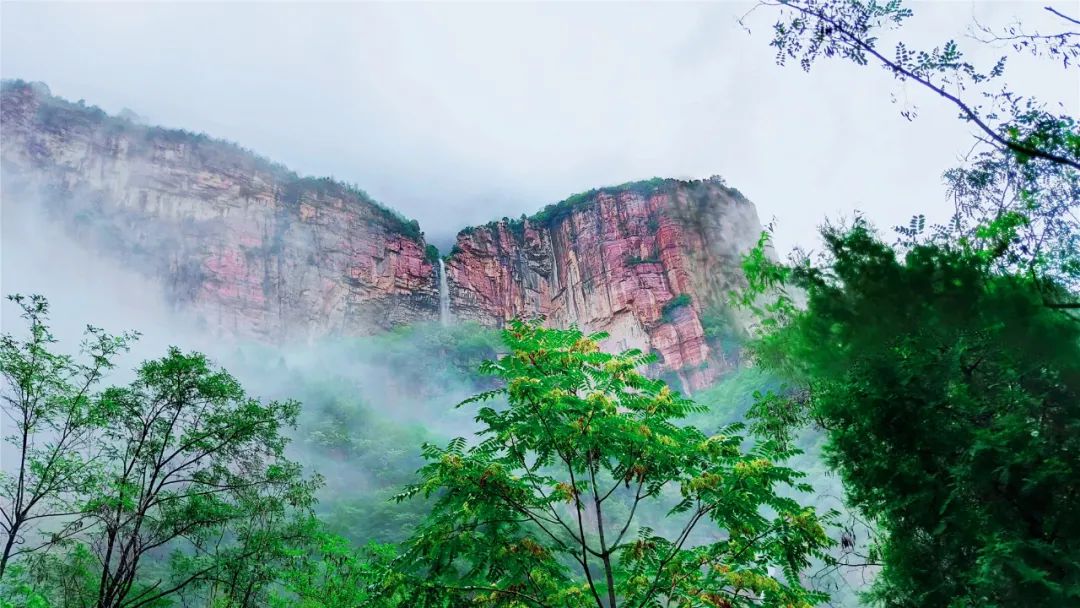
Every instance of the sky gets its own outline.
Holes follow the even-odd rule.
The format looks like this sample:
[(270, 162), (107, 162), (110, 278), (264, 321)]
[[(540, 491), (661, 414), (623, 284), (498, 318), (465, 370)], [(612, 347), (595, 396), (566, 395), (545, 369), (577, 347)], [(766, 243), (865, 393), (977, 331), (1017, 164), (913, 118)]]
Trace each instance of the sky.
[[(329, 175), (359, 185), (377, 199), (418, 220), (430, 239), (444, 249), (462, 226), (533, 212), (578, 191), (654, 176), (696, 178), (721, 175), (755, 202), (764, 223), (775, 219), (778, 249), (814, 245), (816, 227), (827, 217), (849, 217), (857, 209), (884, 229), (905, 222), (914, 212), (945, 220), (951, 210), (940, 176), (971, 147), (971, 128), (956, 119), (955, 108), (912, 85), (899, 84), (882, 71), (837, 61), (821, 63), (810, 73), (776, 65), (769, 43), (774, 14), (760, 8), (739, 24), (750, 3), (332, 3), (4, 3), (0, 4), (0, 77), (45, 82), (56, 95), (97, 105), (113, 114), (127, 107), (152, 123), (198, 131), (236, 142), (308, 175)], [(928, 47), (956, 37), (964, 47), (972, 18), (1003, 26), (1017, 16), (1033, 26), (1048, 21), (1042, 2), (952, 1), (911, 3), (917, 13), (903, 31), (905, 40)], [(1009, 83), (1080, 114), (1080, 72), (1024, 59), (1010, 66)], [(1073, 14), (1080, 13), (1080, 1), (1049, 3)], [(920, 117), (909, 123), (899, 110), (917, 105)], [(984, 47), (974, 58), (992, 61), (998, 52)]]

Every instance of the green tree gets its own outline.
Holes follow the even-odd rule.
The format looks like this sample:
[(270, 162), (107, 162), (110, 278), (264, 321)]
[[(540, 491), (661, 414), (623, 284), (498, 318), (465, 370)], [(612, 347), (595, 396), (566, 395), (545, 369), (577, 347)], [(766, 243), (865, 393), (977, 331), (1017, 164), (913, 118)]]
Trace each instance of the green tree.
[[(274, 557), (284, 529), (278, 525), (289, 512), (310, 509), (318, 479), (303, 479), (300, 467), (283, 456), (287, 441), (282, 432), (294, 423), (300, 404), (289, 401), (262, 402), (248, 397), (234, 377), (210, 364), (204, 355), (171, 348), (165, 358), (144, 362), (130, 386), (106, 389), (98, 400), (110, 421), (101, 438), (108, 464), (105, 479), (86, 509), (93, 514), (82, 535), (97, 561), (99, 572), (96, 597), (97, 608), (132, 608), (151, 605), (191, 587), (217, 582), (224, 572), (239, 572), (239, 564), (255, 564)], [(230, 599), (243, 598), (241, 605), (253, 605), (254, 591), (234, 586), (225, 592)], [(154, 576), (143, 576), (149, 561), (153, 562)]]
[(811, 606), (825, 597), (802, 587), (799, 573), (830, 545), (821, 516), (778, 492), (784, 488), (806, 489), (798, 480), (801, 474), (778, 464), (793, 453), (765, 440), (745, 453), (738, 423), (710, 437), (678, 421), (702, 408), (635, 370), (651, 360), (636, 350), (613, 355), (600, 351), (601, 334), (586, 336), (577, 330), (555, 330), (515, 321), (503, 334), (509, 354), (481, 368), (505, 382), (505, 387), (470, 398), (468, 404), (505, 396), (505, 407), (480, 406), (476, 418), (482, 427), (471, 446), (461, 437), (444, 448), (425, 444), (421, 479), (399, 497), (433, 496), (433, 510), (406, 545), (384, 585), (410, 606), (492, 605), (513, 606), (656, 606), (666, 602), (682, 606)]
[[(97, 598), (97, 577), (99, 566), (90, 548), (82, 542), (74, 541), (55, 545), (50, 550), (38, 552), (13, 563), (14, 585), (3, 590), (11, 593), (13, 601), (11, 608), (26, 606), (55, 607), (87, 607), (95, 605)], [(12, 581), (10, 576), (6, 583)], [(4, 608), (9, 606), (1, 604)]]
[[(5, 534), (0, 606), (114, 607), (161, 606), (198, 604), (218, 608), (267, 605), (283, 581), (298, 577), (296, 556), (328, 538), (311, 512), (321, 477), (304, 478), (298, 465), (285, 457), (286, 431), (294, 425), (300, 405), (293, 401), (260, 402), (247, 396), (236, 380), (198, 353), (184, 354), (173, 347), (163, 359), (142, 363), (132, 384), (97, 392), (95, 387), (136, 334), (113, 336), (89, 326), (84, 346), (87, 364), (56, 352), (56, 341), (48, 327), (48, 302), (40, 296), (12, 296), (30, 327), (26, 341), (5, 334), (0, 342), (0, 370), (4, 379), (4, 410), (16, 431), (4, 439), (19, 451), (18, 466), (4, 470), (0, 508)], [(322, 569), (336, 573), (343, 565), (327, 552)], [(50, 519), (61, 523), (51, 528), (40, 524)], [(339, 588), (342, 597), (355, 591)]]
[(774, 394), (754, 406), (759, 428), (784, 443), (792, 429), (814, 422), (827, 432), (826, 459), (841, 475), (851, 504), (874, 520), (880, 533), (875, 558), (883, 565), (870, 596), (879, 605), (920, 607), (1061, 606), (1080, 604), (1080, 513), (1074, 509), (1080, 490), (1080, 320), (1073, 313), (1045, 306), (1047, 281), (994, 270), (994, 248), (980, 249), (965, 243), (921, 243), (899, 252), (883, 242), (861, 221), (848, 228), (828, 227), (823, 232), (827, 255), (822, 261), (781, 265), (770, 262), (760, 246), (746, 261), (747, 274), (757, 293), (796, 289), (807, 302), (799, 309), (783, 294), (764, 309), (766, 333), (750, 349), (760, 365), (789, 379), (792, 390), (781, 396)]
[(308, 546), (295, 550), (278, 575), (284, 591), (273, 596), (271, 606), (283, 608), (353, 608), (370, 603), (373, 599), (370, 589), (384, 573), (395, 553), (394, 547), (387, 545), (371, 544), (362, 550), (355, 549), (342, 537), (321, 531)]
[[(954, 39), (933, 48), (918, 49), (899, 39), (890, 50), (881, 41), (897, 35), (914, 13), (902, 0), (760, 0), (757, 7), (773, 9), (778, 15), (771, 42), (779, 64), (795, 61), (807, 72), (821, 59), (837, 58), (883, 69), (901, 82), (925, 89), (957, 109), (959, 118), (974, 127), (976, 141), (964, 164), (945, 173), (948, 189), (955, 202), (955, 213), (949, 225), (935, 227), (935, 232), (972, 237), (979, 226), (1011, 213), (1021, 213), (1028, 219), (1016, 229), (1015, 242), (994, 260), (1004, 267), (1028, 268), (1074, 285), (1080, 282), (1080, 227), (1075, 209), (1080, 198), (1080, 122), (1073, 116), (1014, 89), (1005, 81), (1008, 64), (1024, 54), (1061, 64), (1064, 79), (1075, 79), (1076, 60), (1080, 59), (1080, 20), (1045, 6), (1045, 10), (1061, 28), (1051, 32), (1033, 31), (1018, 22), (999, 28), (974, 23), (969, 41), (1012, 50), (986, 66), (969, 59)], [(925, 227), (919, 220), (899, 230), (911, 238)], [(904, 105), (902, 116), (914, 120), (917, 110)]]
[(236, 608), (267, 605), (282, 580), (283, 573), (291, 563), (296, 552), (319, 540), (321, 523), (309, 513), (311, 485), (306, 488), (295, 483), (279, 483), (272, 486), (245, 491), (237, 498), (239, 515), (207, 543), (199, 547), (193, 557), (173, 556), (170, 575), (174, 579), (195, 574), (198, 578), (178, 592), (182, 597), (188, 596), (217, 608)]
[[(87, 327), (83, 348), (88, 361), (80, 362), (73, 357), (55, 352), (56, 340), (48, 326), (49, 305), (45, 297), (13, 295), (7, 298), (22, 309), (22, 317), (28, 324), (29, 336), (23, 341), (6, 332), (0, 339), (0, 375), (3, 379), (2, 408), (14, 431), (4, 436), (4, 441), (13, 447), (17, 465), (0, 471), (0, 531), (4, 533), (3, 552), (0, 556), (0, 581), (4, 576), (10, 559), (62, 540), (78, 531), (86, 514), (78, 503), (80, 495), (88, 489), (94, 478), (100, 447), (93, 442), (94, 433), (104, 422), (101, 412), (95, 409), (91, 391), (113, 364), (114, 357), (127, 349), (136, 334), (111, 335), (96, 327)], [(60, 519), (60, 529), (46, 530), (41, 527), (47, 522)]]

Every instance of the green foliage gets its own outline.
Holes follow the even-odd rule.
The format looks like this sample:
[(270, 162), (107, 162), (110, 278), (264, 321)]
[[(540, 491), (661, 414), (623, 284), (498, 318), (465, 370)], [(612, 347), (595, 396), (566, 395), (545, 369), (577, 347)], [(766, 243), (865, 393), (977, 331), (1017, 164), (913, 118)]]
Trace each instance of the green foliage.
[[(978, 66), (967, 58), (956, 41), (948, 40), (936, 47), (919, 50), (900, 40), (892, 50), (879, 47), (882, 34), (904, 27), (915, 12), (900, 0), (861, 2), (842, 0), (788, 0), (773, 4), (780, 14), (773, 30), (772, 46), (777, 49), (777, 63), (796, 61), (806, 71), (821, 58), (842, 58), (860, 65), (877, 65), (899, 80), (927, 89), (959, 111), (959, 116), (979, 133), (974, 147), (965, 156), (967, 163), (944, 174), (957, 210), (949, 224), (932, 228), (934, 236), (970, 237), (975, 229), (1007, 213), (1020, 213), (1029, 218), (997, 262), (1007, 267), (1029, 269), (1075, 287), (1080, 283), (1080, 227), (1075, 209), (1080, 198), (1080, 123), (1070, 114), (1054, 114), (1052, 107), (1013, 89), (1004, 81), (1009, 55), (1001, 55), (992, 64)], [(1028, 31), (1019, 20), (999, 29), (975, 21), (966, 42), (991, 45), (998, 49), (1049, 59), (1067, 71), (1061, 77), (1070, 78), (1080, 53), (1080, 33), (1074, 31), (1077, 19), (1045, 6), (1061, 29), (1056, 32)], [(905, 104), (902, 114), (909, 119), (916, 117), (913, 107)], [(899, 230), (910, 238), (910, 226)]]
[(368, 588), (380, 579), (395, 554), (392, 546), (371, 544), (362, 550), (355, 550), (344, 538), (326, 533), (321, 533), (312, 539), (311, 546), (299, 549), (291, 553), (289, 561), (278, 574), (282, 589), (271, 598), (270, 605), (274, 608), (352, 608), (369, 604), (372, 598)]
[[(21, 308), (23, 319), (27, 322), (29, 336), (23, 341), (6, 332), (0, 338), (0, 375), (3, 379), (3, 409), (12, 424), (12, 432), (3, 436), (18, 464), (0, 472), (0, 508), (3, 514), (0, 529), (4, 534), (3, 552), (0, 556), (0, 580), (13, 555), (27, 553), (65, 538), (80, 527), (83, 513), (78, 497), (90, 491), (99, 474), (97, 459), (101, 446), (95, 442), (95, 433), (107, 420), (108, 414), (94, 403), (91, 391), (112, 366), (114, 357), (127, 349), (138, 334), (111, 335), (98, 328), (88, 325), (83, 345), (86, 363), (55, 351), (56, 340), (48, 325), (49, 305), (43, 296), (12, 295), (7, 298)], [(26, 544), (25, 537), (39, 537), (28, 528), (38, 526), (66, 513), (69, 521), (51, 533)]]
[[(22, 599), (32, 605), (35, 600), (43, 607), (91, 607), (97, 605), (100, 585), (100, 566), (90, 548), (84, 543), (76, 542), (63, 547), (63, 551), (40, 552), (29, 556), (14, 566), (14, 578), (24, 590), (25, 595)], [(165, 602), (153, 602), (149, 606), (162, 606)]]
[(327, 529), (356, 543), (399, 541), (405, 538), (426, 512), (426, 505), (419, 502), (409, 505), (395, 505), (390, 501), (400, 487), (412, 480), (415, 471), (422, 463), (417, 446), (435, 436), (420, 425), (393, 421), (364, 401), (353, 386), (324, 379), (303, 378), (290, 384), (292, 392), (304, 398), (305, 412), (300, 422), (298, 435), (309, 460), (322, 461), (328, 478), (328, 489), (317, 510)]
[(713, 304), (700, 313), (700, 319), (706, 340), (715, 351), (722, 353), (726, 361), (737, 362), (743, 344), (749, 337), (739, 328), (729, 308)]
[(663, 322), (668, 323), (673, 321), (675, 311), (683, 307), (691, 305), (692, 299), (690, 295), (684, 293), (676, 296), (662, 305), (661, 310), (661, 317)]
[(780, 392), (782, 383), (774, 375), (758, 367), (742, 367), (719, 379), (715, 384), (694, 393), (695, 401), (708, 407), (706, 411), (691, 416), (688, 420), (700, 428), (708, 430), (717, 430), (727, 425), (746, 420), (751, 407), (755, 402), (756, 396), (771, 392)]
[[(858, 547), (834, 547), (829, 558), (816, 560), (806, 581), (809, 588), (827, 590), (830, 595), (828, 605), (834, 608), (859, 606), (858, 593), (865, 585), (868, 574), (857, 552), (863, 554), (871, 537), (865, 524), (842, 503), (843, 487), (835, 473), (822, 459), (825, 437), (820, 429), (804, 424), (793, 433), (784, 433), (780, 444), (794, 446), (802, 451), (787, 462), (787, 466), (806, 474), (802, 481), (813, 488), (811, 495), (804, 498), (821, 511), (838, 510), (841, 529), (833, 534), (858, 539)], [(777, 404), (789, 404), (791, 397), (797, 397), (775, 373), (758, 366), (743, 366), (736, 369), (717, 380), (714, 384), (694, 393), (695, 401), (707, 407), (706, 411), (688, 417), (686, 421), (708, 433), (717, 432), (730, 424), (747, 421), (753, 438), (778, 436), (776, 425), (784, 421), (764, 414), (764, 408), (775, 408)], [(792, 430), (793, 424), (783, 428)]]
[[(799, 488), (800, 474), (778, 463), (793, 454), (765, 441), (744, 453), (738, 425), (730, 425), (711, 437), (678, 421), (704, 409), (635, 371), (651, 359), (635, 350), (613, 355), (600, 351), (597, 341), (605, 337), (514, 322), (503, 334), (509, 354), (483, 365), (483, 370), (505, 382), (505, 387), (480, 394), (462, 404), (480, 403), (501, 395), (509, 401), (506, 408), (479, 407), (476, 418), (481, 427), (472, 445), (457, 437), (444, 448), (425, 444), (420, 480), (399, 497), (426, 496), (436, 501), (431, 514), (413, 535), (382, 587), (410, 606), (492, 605), (505, 606), (645, 606), (670, 601), (685, 606), (811, 606), (825, 597), (802, 588), (799, 573), (830, 544), (816, 512), (776, 493), (780, 488)], [(667, 514), (650, 526), (642, 514), (650, 505), (667, 507)]]
[[(445, 326), (434, 324), (418, 324), (395, 327), (389, 331), (361, 341), (354, 342), (354, 355), (363, 360), (384, 365), (402, 375), (402, 379), (429, 386), (432, 380), (438, 381), (442, 375), (448, 380), (468, 380), (481, 386), (485, 384), (483, 375), (476, 372), (480, 362), (496, 355), (502, 347), (499, 331), (471, 322), (464, 322)], [(440, 363), (435, 369), (412, 365), (418, 357), (430, 358)]]
[[(851, 504), (877, 522), (881, 534), (871, 560), (883, 564), (870, 599), (887, 606), (1066, 606), (1080, 602), (1080, 516), (1074, 508), (1076, 480), (1080, 478), (1080, 409), (1080, 325), (1074, 315), (1046, 306), (1047, 283), (1028, 276), (995, 271), (992, 257), (969, 245), (917, 244), (899, 254), (858, 221), (852, 228), (827, 228), (823, 234), (829, 257), (823, 262), (766, 267), (760, 250), (750, 257), (746, 270), (757, 289), (787, 286), (806, 294), (805, 310), (783, 297), (766, 309), (771, 329), (752, 346), (758, 361), (800, 389), (783, 397), (773, 395), (754, 407), (763, 431), (777, 434), (781, 444), (791, 430), (814, 421), (827, 430), (826, 458), (841, 474)], [(1007, 232), (1013, 221), (981, 231), (990, 237)]]
[(662, 262), (659, 258), (654, 255), (646, 258), (639, 256), (633, 255), (635, 256), (628, 256), (626, 259), (626, 263), (629, 265), (654, 264)]
[[(768, 395), (754, 406), (757, 430), (784, 438), (789, 430), (817, 422), (827, 430), (829, 461), (840, 470), (854, 506), (876, 520), (881, 533), (873, 559), (885, 564), (871, 599), (886, 606), (1052, 606), (1077, 604), (1078, 552), (1072, 547), (1078, 521), (1066, 514), (1078, 465), (1068, 428), (1076, 428), (1077, 320), (1063, 312), (1077, 308), (1075, 288), (1080, 282), (1080, 228), (1075, 211), (1080, 192), (1080, 123), (1027, 95), (1015, 92), (1004, 82), (1006, 55), (981, 68), (967, 58), (955, 40), (921, 51), (900, 40), (892, 50), (879, 47), (885, 32), (906, 27), (914, 12), (902, 1), (791, 0), (775, 4), (780, 16), (773, 29), (778, 64), (795, 59), (805, 71), (823, 57), (879, 66), (898, 79), (925, 88), (959, 110), (959, 116), (978, 132), (978, 140), (962, 166), (944, 173), (957, 212), (947, 224), (928, 227), (922, 214), (901, 228), (899, 247), (886, 247), (860, 222), (848, 230), (829, 228), (824, 232), (830, 257), (822, 263), (772, 264), (760, 245), (745, 262), (752, 287), (744, 302), (761, 314), (766, 336), (754, 347), (760, 360), (795, 381), (798, 391)], [(1047, 6), (1063, 30), (1031, 32), (1019, 20), (999, 30), (976, 22), (967, 41), (1049, 59), (1068, 70), (1080, 55), (1075, 19)], [(784, 286), (802, 290), (810, 300), (803, 311)], [(910, 106), (903, 106), (906, 119), (916, 117)]]
[(46, 597), (36, 590), (33, 582), (25, 571), (25, 567), (19, 563), (13, 563), (8, 569), (4, 578), (0, 579), (0, 608), (51, 608), (52, 605)]
[(438, 264), (439, 256), (439, 251), (437, 247), (428, 243), (425, 247), (425, 259), (430, 263), (434, 265)]
[(642, 196), (650, 196), (663, 189), (673, 189), (679, 185), (679, 180), (659, 178), (626, 183), (614, 186), (593, 189), (586, 192), (575, 194), (557, 203), (547, 206), (542, 210), (529, 218), (533, 222), (545, 225), (555, 225), (568, 216), (577, 208), (594, 202), (602, 195), (616, 195), (624, 193), (632, 193)]
[[(615, 196), (626, 193), (630, 193), (645, 197), (664, 192), (672, 192), (681, 187), (694, 187), (705, 184), (721, 187), (737, 198), (744, 199), (743, 195), (735, 189), (727, 186), (719, 175), (702, 180), (682, 180), (667, 178), (656, 178), (593, 189), (586, 192), (575, 194), (557, 203), (548, 205), (535, 214), (517, 219), (504, 218), (498, 221), (493, 221), (481, 226), (470, 226), (461, 230), (458, 235), (470, 235), (478, 229), (496, 230), (501, 223), (520, 239), (522, 237), (525, 223), (551, 227), (559, 224), (575, 212), (594, 204), (602, 195)], [(651, 218), (647, 224), (650, 232), (654, 232), (660, 227), (656, 218)], [(455, 246), (450, 255), (454, 255), (460, 250)]]
[[(48, 306), (43, 297), (14, 297), (31, 329), (25, 342), (6, 334), (0, 344), (0, 370), (10, 384), (3, 412), (17, 422), (13, 442), (20, 447), (21, 463), (14, 477), (4, 477), (5, 560), (15, 557), (15, 573), (0, 572), (0, 585), (26, 600), (74, 608), (111, 608), (167, 605), (176, 595), (199, 590), (222, 606), (259, 603), (276, 577), (274, 563), (283, 559), (292, 543), (302, 543), (311, 533), (310, 511), (319, 478), (304, 479), (298, 465), (285, 458), (285, 432), (295, 421), (300, 404), (289, 401), (264, 403), (247, 397), (237, 381), (198, 353), (184, 354), (172, 347), (164, 358), (143, 363), (130, 385), (91, 392), (117, 352), (126, 348), (131, 335), (115, 337), (91, 326), (84, 348), (91, 362), (82, 364), (50, 350), (55, 341), (46, 324)], [(51, 529), (43, 524), (53, 518), (63, 523)]]
[[(290, 536), (302, 537), (303, 515), (313, 504), (312, 493), (320, 481), (303, 479), (299, 466), (283, 457), (287, 441), (282, 432), (294, 424), (299, 408), (298, 402), (263, 402), (247, 397), (238, 382), (225, 371), (214, 368), (203, 355), (171, 348), (164, 358), (143, 363), (131, 385), (108, 389), (99, 397), (103, 409), (109, 413), (110, 424), (101, 431), (108, 465), (106, 481), (89, 499), (90, 524), (84, 534), (101, 565), (101, 598), (105, 606), (125, 606), (131, 594), (145, 601), (173, 594), (166, 580), (184, 580), (188, 586), (212, 580), (223, 571), (234, 571), (233, 587), (221, 591), (232, 598), (254, 594), (246, 588), (250, 581), (257, 591), (274, 579), (262, 566), (283, 550)], [(158, 546), (175, 551), (163, 580), (142, 583), (135, 565)]]
[(374, 215), (376, 219), (391, 230), (419, 242), (423, 235), (418, 222), (409, 218), (375, 200), (355, 184), (349, 184), (330, 177), (301, 177), (289, 171), (283, 178), (282, 198), (285, 203), (292, 206), (298, 205), (303, 197), (328, 197), (342, 198), (347, 201), (363, 203)]
[(441, 441), (450, 433), (473, 425), (463, 411), (447, 409), (445, 403), (494, 386), (491, 378), (476, 373), (481, 360), (497, 356), (502, 346), (499, 332), (468, 322), (444, 327), (436, 323), (398, 327), (380, 334), (319, 343), (303, 353), (292, 353), (287, 363), (274, 348), (247, 348), (235, 368), (241, 377), (261, 378), (260, 390), (270, 397), (294, 397), (303, 403), (293, 446), (327, 478), (316, 511), (327, 529), (361, 546), (371, 542), (396, 542), (406, 538), (427, 513), (428, 505), (421, 500), (397, 505), (389, 499), (414, 478), (414, 473), (422, 464), (419, 446), (426, 441)]

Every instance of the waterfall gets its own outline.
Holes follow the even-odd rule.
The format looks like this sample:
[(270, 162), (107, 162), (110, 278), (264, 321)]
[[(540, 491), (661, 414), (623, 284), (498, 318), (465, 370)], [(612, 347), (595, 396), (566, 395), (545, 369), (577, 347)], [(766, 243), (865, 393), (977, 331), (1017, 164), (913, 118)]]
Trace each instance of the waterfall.
[(552, 284), (551, 286), (552, 296), (558, 293), (559, 287), (558, 266), (557, 268), (558, 261), (554, 251), (554, 244), (552, 241), (551, 246), (552, 278)]
[(439, 303), (440, 323), (444, 326), (448, 325), (450, 321), (450, 308), (448, 282), (445, 266), (443, 259), (439, 257)]

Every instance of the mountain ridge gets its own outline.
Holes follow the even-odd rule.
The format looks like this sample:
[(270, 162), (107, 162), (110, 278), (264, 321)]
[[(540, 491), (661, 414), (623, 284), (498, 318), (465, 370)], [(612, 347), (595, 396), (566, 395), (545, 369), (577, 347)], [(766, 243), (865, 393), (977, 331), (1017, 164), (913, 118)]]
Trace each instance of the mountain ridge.
[[(654, 372), (674, 374), (687, 390), (701, 387), (730, 365), (705, 316), (730, 316), (723, 299), (741, 281), (737, 257), (757, 239), (761, 226), (751, 202), (717, 176), (699, 181), (656, 178), (586, 191), (517, 219), (507, 218), (460, 230), (446, 256), (426, 242), (420, 224), (370, 197), (362, 189), (331, 178), (304, 177), (239, 145), (200, 134), (139, 124), (124, 116), (110, 116), (98, 108), (53, 97), (44, 85), (4, 80), (0, 97), (0, 113), (5, 131), (2, 149), (5, 200), (32, 200), (74, 238), (122, 261), (162, 284), (171, 304), (198, 312), (211, 333), (271, 341), (310, 340), (333, 334), (360, 334), (440, 318), (439, 257), (445, 261), (450, 309), (455, 317), (497, 327), (516, 316), (540, 316), (553, 323), (609, 332), (615, 345), (653, 351), (661, 358)], [(728, 320), (732, 332), (740, 323)]]

